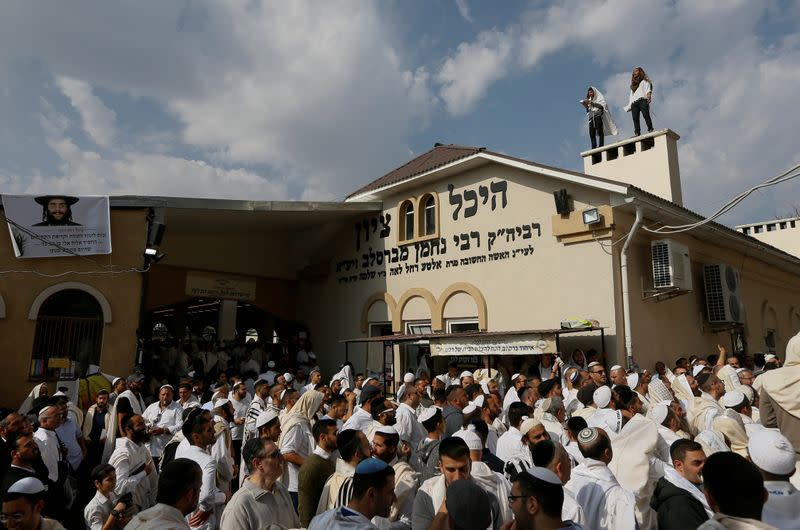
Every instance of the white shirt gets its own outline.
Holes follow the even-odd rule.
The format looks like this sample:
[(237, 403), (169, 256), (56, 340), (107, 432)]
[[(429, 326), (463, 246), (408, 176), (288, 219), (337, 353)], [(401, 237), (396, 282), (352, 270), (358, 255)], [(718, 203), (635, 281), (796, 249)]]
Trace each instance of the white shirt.
[(765, 481), (764, 485), (769, 494), (767, 501), (764, 505), (762, 515), (762, 522), (772, 525), (783, 530), (796, 530), (800, 529), (800, 494), (790, 482), (769, 481)]
[(418, 421), (416, 415), (415, 410), (406, 403), (401, 403), (396, 411), (396, 422), (395, 427), (402, 441), (407, 441), (410, 445), (414, 452), (421, 441), (427, 436), (427, 432)]
[(509, 430), (498, 438), (495, 455), (504, 462), (507, 462), (523, 455), (522, 433), (517, 428), (512, 426)]
[(59, 426), (55, 431), (62, 442), (68, 450), (68, 459), (73, 470), (77, 470), (83, 459), (83, 454), (78, 439), (82, 437), (82, 433), (79, 427), (72, 417), (68, 417), (66, 421)]
[(593, 459), (586, 458), (583, 463), (573, 469), (570, 480), (565, 486), (575, 497), (579, 505), (583, 508), (586, 521), (585, 527), (600, 530), (637, 530), (635, 511), (635, 499), (634, 495), (621, 487), (612, 473), (604, 463)]
[(363, 409), (360, 408), (355, 410), (352, 416), (345, 422), (342, 430), (352, 429), (361, 431), (366, 433), (372, 425), (373, 420), (371, 414)]
[[(234, 420), (237, 420), (241, 418), (246, 418), (249, 405), (252, 399), (248, 396), (244, 396), (246, 397), (240, 401), (236, 399), (231, 399), (230, 402), (232, 403), (234, 411)], [(235, 422), (231, 423), (230, 431), (232, 440), (243, 440), (244, 424), (238, 426)]]
[(125, 528), (127, 530), (190, 530), (182, 513), (174, 507), (160, 503), (147, 510), (138, 513)]
[(642, 80), (638, 86), (636, 90), (630, 93), (629, 101), (629, 105), (638, 100), (644, 98), (646, 98), (648, 93), (652, 91), (651, 85), (647, 80)]
[(89, 530), (101, 530), (113, 510), (114, 506), (111, 501), (101, 493), (97, 491), (94, 497), (88, 503), (84, 510), (84, 519)]
[[(312, 433), (306, 424), (298, 424), (285, 434), (283, 444), (281, 451), (282, 454), (293, 453), (297, 454), (305, 459), (311, 454), (315, 445)], [(288, 475), (288, 480), (287, 489), (291, 492), (298, 492), (299, 472), (300, 466), (287, 461)]]
[(173, 401), (167, 407), (162, 409), (159, 402), (153, 403), (146, 408), (142, 416), (150, 427), (166, 428), (169, 434), (151, 435), (150, 439), (146, 444), (151, 455), (155, 458), (161, 458), (164, 448), (174, 435), (182, 426), (182, 409), (177, 403)]
[[(216, 478), (217, 464), (208, 451), (187, 443), (182, 442), (178, 447), (176, 451), (175, 458), (187, 458), (194, 461), (200, 465), (202, 472), (202, 482), (198, 508), (205, 512), (213, 512), (215, 507), (225, 502), (225, 494), (216, 486)], [(206, 528), (211, 529), (215, 528), (216, 519), (213, 513), (201, 528)]]
[(48, 478), (54, 482), (58, 480), (58, 472), (59, 452), (60, 450), (58, 440), (55, 431), (45, 429), (41, 427), (32, 435), (40, 451), (42, 459), (48, 470)]

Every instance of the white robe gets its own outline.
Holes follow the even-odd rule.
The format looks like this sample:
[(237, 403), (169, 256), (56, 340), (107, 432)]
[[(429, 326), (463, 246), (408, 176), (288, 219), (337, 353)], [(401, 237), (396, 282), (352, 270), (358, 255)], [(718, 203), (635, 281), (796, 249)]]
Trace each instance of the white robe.
[(603, 462), (588, 458), (573, 470), (570, 481), (564, 486), (574, 494), (578, 503), (583, 507), (586, 520), (586, 528), (597, 530), (637, 530), (637, 525), (635, 512), (636, 504), (634, 495), (620, 486), (613, 474)]

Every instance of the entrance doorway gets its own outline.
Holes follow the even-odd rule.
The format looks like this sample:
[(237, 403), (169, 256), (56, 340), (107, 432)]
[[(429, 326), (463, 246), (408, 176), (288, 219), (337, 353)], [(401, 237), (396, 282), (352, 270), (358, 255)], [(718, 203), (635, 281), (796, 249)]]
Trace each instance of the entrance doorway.
[(90, 294), (82, 290), (74, 289), (66, 289), (55, 293), (45, 300), (38, 311), (29, 375), (30, 380), (61, 379), (71, 379), (85, 374), (90, 364), (99, 365), (103, 336), (104, 322), (102, 309), (98, 301)]

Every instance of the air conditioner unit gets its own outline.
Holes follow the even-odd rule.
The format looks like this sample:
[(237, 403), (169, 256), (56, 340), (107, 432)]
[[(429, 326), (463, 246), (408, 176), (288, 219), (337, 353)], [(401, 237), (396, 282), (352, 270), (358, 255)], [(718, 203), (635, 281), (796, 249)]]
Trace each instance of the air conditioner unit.
[(656, 289), (676, 288), (688, 291), (692, 291), (692, 280), (691, 265), (688, 248), (684, 245), (672, 240), (666, 239), (653, 241), (651, 245), (651, 253), (654, 287)]
[(705, 265), (703, 271), (706, 303), (708, 322), (713, 323), (744, 323), (744, 308), (742, 303), (739, 272), (733, 267), (723, 263)]

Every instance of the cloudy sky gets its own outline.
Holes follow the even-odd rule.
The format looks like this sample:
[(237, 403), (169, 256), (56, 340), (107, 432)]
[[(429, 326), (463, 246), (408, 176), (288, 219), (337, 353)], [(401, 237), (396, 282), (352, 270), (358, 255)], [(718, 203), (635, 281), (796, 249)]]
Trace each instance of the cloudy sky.
[[(632, 135), (631, 117), (623, 112), (631, 67), (644, 66), (656, 86), (653, 108), (655, 128), (670, 127), (680, 134), (680, 157), (686, 206), (708, 214), (738, 192), (800, 162), (797, 135), (800, 100), (800, 3), (794, 1), (592, 0), (479, 2), (475, 0), (345, 0), (270, 2), (254, 0), (144, 0), (116, 2), (105, 0), (5, 0), (0, 8), (0, 186), (3, 193), (33, 193), (57, 190), (86, 194), (131, 194), (263, 199), (335, 200), (440, 142), (477, 145), (551, 165), (581, 170), (579, 152), (589, 146), (578, 101), (590, 83), (604, 91), (624, 137)], [(724, 219), (729, 225), (791, 214), (800, 204), (800, 182), (757, 193)]]

